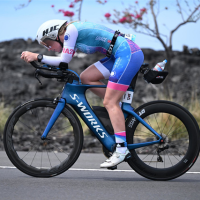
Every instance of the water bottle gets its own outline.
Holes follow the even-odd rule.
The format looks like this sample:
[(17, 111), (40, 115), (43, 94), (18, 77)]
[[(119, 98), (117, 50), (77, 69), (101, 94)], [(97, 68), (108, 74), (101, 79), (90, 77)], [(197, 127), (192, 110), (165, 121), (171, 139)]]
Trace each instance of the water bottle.
[(167, 60), (162, 61), (164, 62), (160, 62), (156, 64), (156, 66), (151, 70), (156, 71), (163, 71), (167, 62)]

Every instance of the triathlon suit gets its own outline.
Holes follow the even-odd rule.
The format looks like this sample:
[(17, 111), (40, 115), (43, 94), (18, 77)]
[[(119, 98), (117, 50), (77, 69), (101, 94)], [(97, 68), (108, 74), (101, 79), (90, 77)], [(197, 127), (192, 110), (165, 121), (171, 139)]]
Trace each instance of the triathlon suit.
[[(100, 52), (106, 54), (109, 47), (115, 31), (112, 30), (104, 26), (95, 23), (85, 22), (74, 22), (67, 27), (64, 38), (63, 49), (61, 55), (61, 57), (43, 56), (42, 62), (50, 65), (57, 66), (62, 62), (70, 62), (74, 54), (77, 49), (87, 54), (92, 54), (96, 52)], [(132, 79), (136, 74), (140, 68), (143, 62), (144, 58), (143, 52), (141, 50), (134, 42), (121, 36), (118, 36), (113, 49), (112, 54), (110, 58), (106, 57), (95, 63), (94, 64), (98, 70), (102, 73), (105, 79), (109, 79), (108, 86), (109, 88), (121, 91), (126, 91), (131, 83)]]

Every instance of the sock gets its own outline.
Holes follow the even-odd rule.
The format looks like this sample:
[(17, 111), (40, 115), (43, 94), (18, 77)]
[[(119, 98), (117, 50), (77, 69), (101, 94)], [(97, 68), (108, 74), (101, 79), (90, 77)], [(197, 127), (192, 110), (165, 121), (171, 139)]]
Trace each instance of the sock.
[(123, 102), (119, 102), (119, 105), (121, 109), (122, 103)]
[[(118, 143), (122, 143), (126, 142), (126, 132), (124, 131), (120, 132), (115, 133), (115, 140), (118, 145)], [(126, 152), (127, 148), (128, 147), (116, 147), (116, 152), (121, 153), (125, 154), (124, 153)]]

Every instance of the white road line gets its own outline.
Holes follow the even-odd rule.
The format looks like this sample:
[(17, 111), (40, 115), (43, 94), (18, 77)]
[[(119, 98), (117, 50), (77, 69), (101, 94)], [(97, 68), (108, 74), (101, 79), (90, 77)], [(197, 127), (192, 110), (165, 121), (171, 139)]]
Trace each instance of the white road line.
[[(75, 171), (92, 171), (107, 172), (136, 172), (133, 170), (114, 170), (100, 169), (87, 169), (75, 168), (71, 168), (68, 170)], [(0, 169), (14, 169), (17, 167), (9, 166), (0, 166)], [(187, 172), (185, 173), (192, 174), (200, 174), (200, 172)]]

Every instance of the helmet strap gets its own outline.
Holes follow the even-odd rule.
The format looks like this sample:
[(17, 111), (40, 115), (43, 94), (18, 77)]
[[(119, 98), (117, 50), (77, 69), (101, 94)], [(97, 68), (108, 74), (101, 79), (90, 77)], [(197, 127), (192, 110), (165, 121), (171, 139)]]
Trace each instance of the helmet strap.
[(60, 35), (56, 36), (59, 38), (55, 40), (61, 45), (62, 49), (63, 48), (63, 44), (60, 39), (59, 36)]

